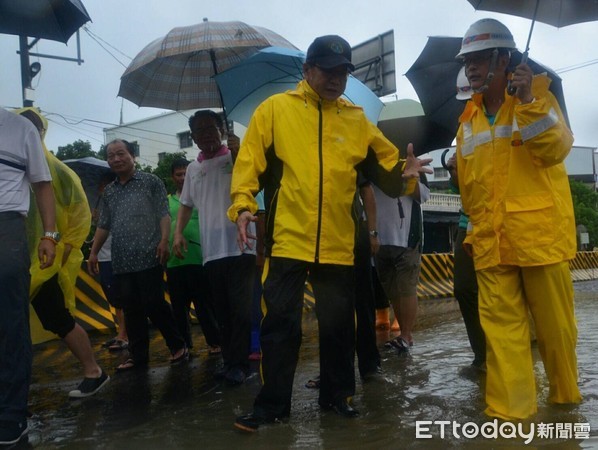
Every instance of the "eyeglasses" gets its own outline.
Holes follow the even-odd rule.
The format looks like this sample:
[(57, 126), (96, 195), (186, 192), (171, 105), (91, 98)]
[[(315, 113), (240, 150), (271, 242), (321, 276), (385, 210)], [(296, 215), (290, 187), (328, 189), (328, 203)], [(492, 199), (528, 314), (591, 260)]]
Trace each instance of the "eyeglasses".
[(488, 61), (492, 58), (493, 54), (492, 52), (488, 53), (476, 53), (468, 54), (463, 57), (461, 61), (464, 67), (468, 67), (472, 64), (477, 65), (483, 64)]

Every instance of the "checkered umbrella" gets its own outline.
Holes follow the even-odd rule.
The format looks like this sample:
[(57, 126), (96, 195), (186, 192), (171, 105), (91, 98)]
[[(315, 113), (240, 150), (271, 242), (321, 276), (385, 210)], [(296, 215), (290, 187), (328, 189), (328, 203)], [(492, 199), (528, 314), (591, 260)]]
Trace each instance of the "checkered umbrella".
[(281, 36), (265, 28), (248, 25), (240, 21), (224, 22), (210, 22), (205, 19), (202, 23), (190, 26), (174, 28), (167, 35), (148, 44), (133, 60), (122, 76), (118, 95), (140, 106), (145, 106), (176, 110), (216, 107), (222, 107), (221, 96), (213, 76), (231, 67), (265, 47), (276, 46), (296, 49), (293, 45)]

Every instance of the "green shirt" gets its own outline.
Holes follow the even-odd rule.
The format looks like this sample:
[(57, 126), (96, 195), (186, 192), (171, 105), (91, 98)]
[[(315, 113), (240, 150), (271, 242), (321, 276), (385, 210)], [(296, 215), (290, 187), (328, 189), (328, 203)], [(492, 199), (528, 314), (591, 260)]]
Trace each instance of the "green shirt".
[(202, 256), (199, 233), (199, 221), (197, 209), (193, 208), (190, 219), (182, 233), (187, 241), (188, 249), (184, 259), (177, 258), (172, 251), (172, 247), (178, 212), (180, 205), (179, 197), (175, 193), (168, 196), (169, 209), (171, 218), (170, 240), (171, 248), (171, 254), (167, 264), (167, 269), (184, 265), (195, 264), (202, 265)]

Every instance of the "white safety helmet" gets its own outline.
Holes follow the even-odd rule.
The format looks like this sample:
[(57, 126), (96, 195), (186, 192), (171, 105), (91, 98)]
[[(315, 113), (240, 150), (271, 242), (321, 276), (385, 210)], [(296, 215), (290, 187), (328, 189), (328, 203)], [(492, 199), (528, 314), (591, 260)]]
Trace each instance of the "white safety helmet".
[(512, 35), (508, 28), (500, 22), (494, 19), (486, 18), (477, 21), (470, 26), (463, 38), (460, 51), (456, 57), (460, 59), (466, 54), (488, 49), (501, 48), (512, 49), (517, 49)]
[(457, 90), (456, 99), (459, 100), (469, 100), (473, 93), (473, 91), (467, 78), (465, 74), (465, 69), (466, 68), (462, 67), (459, 72), (456, 81), (456, 92)]

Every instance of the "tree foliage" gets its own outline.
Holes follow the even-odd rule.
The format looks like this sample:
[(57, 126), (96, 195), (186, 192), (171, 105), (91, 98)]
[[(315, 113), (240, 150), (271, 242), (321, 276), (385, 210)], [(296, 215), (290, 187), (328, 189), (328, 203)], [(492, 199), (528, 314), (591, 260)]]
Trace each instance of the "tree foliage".
[(60, 160), (76, 159), (86, 157), (98, 157), (98, 153), (92, 150), (91, 143), (88, 141), (77, 140), (71, 144), (64, 146), (59, 146), (56, 155), (56, 157)]
[(575, 221), (577, 226), (584, 225), (587, 229), (589, 236), (589, 248), (591, 249), (598, 246), (598, 193), (586, 185), (580, 182), (572, 180), (570, 184), (572, 194), (575, 216)]
[(166, 186), (167, 191), (170, 193), (174, 193), (176, 189), (171, 177), (171, 166), (174, 161), (178, 159), (182, 158), (186, 159), (186, 152), (176, 152), (172, 153), (166, 153), (155, 169), (151, 172), (155, 175), (162, 179)]

